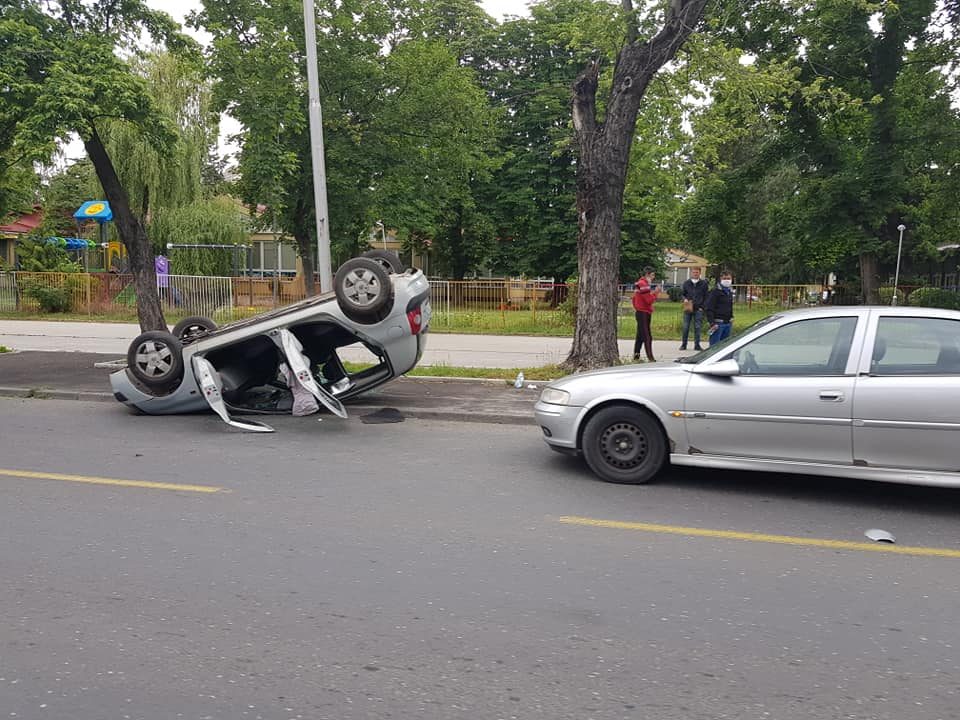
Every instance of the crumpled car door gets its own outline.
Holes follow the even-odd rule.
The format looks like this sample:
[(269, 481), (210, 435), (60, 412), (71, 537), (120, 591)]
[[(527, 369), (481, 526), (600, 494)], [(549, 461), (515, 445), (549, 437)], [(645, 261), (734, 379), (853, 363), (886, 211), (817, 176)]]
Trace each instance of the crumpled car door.
[(204, 397), (211, 409), (218, 414), (225, 423), (238, 429), (251, 432), (265, 433), (274, 432), (274, 428), (258, 421), (250, 420), (239, 421), (231, 418), (227, 410), (221, 394), (221, 384), (216, 370), (209, 361), (202, 357), (194, 355), (191, 360), (194, 369), (194, 373)]
[(334, 414), (342, 418), (347, 418), (347, 412), (340, 401), (321, 387), (315, 380), (310, 370), (308, 361), (302, 351), (302, 345), (290, 331), (284, 328), (274, 331), (271, 335), (274, 341), (284, 353), (290, 368), (303, 387), (310, 391), (318, 401)]

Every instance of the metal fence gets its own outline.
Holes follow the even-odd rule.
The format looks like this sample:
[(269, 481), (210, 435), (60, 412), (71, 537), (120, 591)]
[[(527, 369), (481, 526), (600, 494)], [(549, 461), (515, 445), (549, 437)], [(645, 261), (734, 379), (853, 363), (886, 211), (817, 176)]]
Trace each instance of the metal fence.
[[(572, 331), (576, 309), (576, 286), (542, 280), (510, 279), (476, 279), (460, 281), (430, 278), (434, 328), (451, 331), (526, 334), (560, 334)], [(42, 273), (0, 272), (0, 313), (31, 315), (55, 310), (119, 320), (136, 317), (136, 297), (132, 275), (111, 273)], [(222, 324), (296, 302), (307, 296), (302, 278), (268, 277), (220, 277), (169, 275), (158, 277), (158, 292), (170, 321), (190, 315), (205, 315)], [(740, 317), (760, 316), (778, 309), (841, 301), (839, 297), (824, 297), (822, 288), (815, 285), (744, 285), (734, 287)], [(653, 330), (663, 335), (678, 331), (682, 322), (681, 302), (669, 300), (670, 292), (677, 298), (679, 289), (667, 288), (656, 307)], [(633, 326), (632, 285), (619, 286), (618, 319), (625, 333)]]

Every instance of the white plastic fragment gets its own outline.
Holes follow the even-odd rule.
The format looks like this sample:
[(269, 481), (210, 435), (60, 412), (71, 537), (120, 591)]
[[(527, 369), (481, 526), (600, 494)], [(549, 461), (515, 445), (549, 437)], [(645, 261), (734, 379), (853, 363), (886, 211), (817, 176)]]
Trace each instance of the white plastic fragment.
[(895, 537), (887, 531), (880, 529), (874, 528), (868, 530), (864, 533), (866, 537), (876, 542), (883, 542), (893, 544), (896, 542)]

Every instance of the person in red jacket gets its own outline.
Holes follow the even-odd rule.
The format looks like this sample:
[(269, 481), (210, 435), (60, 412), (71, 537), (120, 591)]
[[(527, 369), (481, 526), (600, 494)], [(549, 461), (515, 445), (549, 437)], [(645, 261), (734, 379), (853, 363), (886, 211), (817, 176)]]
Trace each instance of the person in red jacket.
[(649, 362), (656, 362), (653, 355), (651, 322), (654, 304), (657, 298), (656, 287), (653, 283), (655, 276), (655, 270), (650, 267), (645, 267), (642, 275), (635, 283), (635, 292), (632, 299), (637, 325), (637, 330), (634, 348), (633, 359), (639, 361), (642, 346)]

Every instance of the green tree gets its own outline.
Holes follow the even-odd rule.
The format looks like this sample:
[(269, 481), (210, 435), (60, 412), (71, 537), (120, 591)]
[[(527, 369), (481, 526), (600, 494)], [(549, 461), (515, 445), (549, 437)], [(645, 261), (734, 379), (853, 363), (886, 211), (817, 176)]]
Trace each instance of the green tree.
[[(947, 200), (956, 190), (958, 112), (950, 103), (956, 80), (947, 70), (957, 55), (956, 36), (942, 29), (934, 0), (868, 3), (851, 0), (821, 0), (814, 3), (742, 2), (721, 33), (732, 48), (754, 54), (759, 65), (792, 73), (777, 91), (754, 98), (753, 120), (742, 121), (745, 104), (733, 102), (743, 79), (727, 73), (715, 84), (721, 99), (706, 112), (697, 133), (702, 172), (691, 205), (685, 209), (688, 232), (721, 233), (728, 239), (707, 237), (707, 245), (722, 251), (711, 256), (744, 257), (778, 265), (787, 277), (806, 279), (840, 269), (859, 275), (865, 299), (876, 303), (882, 263), (892, 269), (901, 221), (909, 227), (904, 256), (931, 257), (940, 238), (956, 237), (956, 203)], [(747, 126), (750, 133), (738, 135), (729, 129)]]
[[(434, 238), (442, 233), (444, 219), (460, 217), (455, 208), (471, 209), (464, 186), (484, 170), (485, 105), (468, 69), (459, 65), (452, 50), (423, 37), (428, 26), (421, 17), (422, 6), (413, 2), (318, 2), (318, 58), (323, 112), (330, 233), (334, 257), (347, 258), (363, 246), (374, 222), (381, 220), (408, 238)], [(315, 226), (306, 97), (301, 5), (297, 2), (280, 2), (207, 0), (194, 21), (213, 35), (210, 71), (218, 79), (215, 94), (219, 106), (242, 123), (239, 190), (246, 204), (266, 206), (260, 221), (292, 237), (304, 266), (308, 289), (312, 290)]]
[(123, 2), (83, 3), (64, 0), (12, 0), (2, 7), (2, 21), (13, 39), (10, 54), (19, 60), (10, 85), (21, 99), (14, 147), (35, 159), (46, 160), (59, 142), (75, 133), (80, 135), (114, 215), (115, 227), (128, 252), (137, 295), (138, 318), (142, 329), (162, 329), (166, 327), (156, 288), (153, 258), (142, 218), (133, 207), (103, 138), (104, 123), (125, 122), (136, 128), (146, 141), (159, 150), (176, 143), (175, 131), (150, 96), (147, 83), (120, 54), (133, 55), (145, 35), (173, 50), (191, 49), (193, 43), (179, 32), (179, 27), (167, 14), (152, 10), (141, 0), (127, 0)]
[[(578, 310), (572, 349), (564, 364), (569, 370), (615, 364), (619, 360), (616, 313), (619, 297), (617, 290), (624, 194), (629, 159), (641, 101), (656, 73), (673, 58), (700, 22), (707, 0), (671, 0), (665, 4), (661, 22), (654, 16), (634, 12), (632, 0), (622, 0), (624, 42), (617, 54), (609, 84), (600, 82), (605, 58), (599, 54), (578, 77), (573, 86), (572, 114), (577, 153), (578, 278)], [(598, 93), (602, 86), (604, 93), (598, 103)]]

